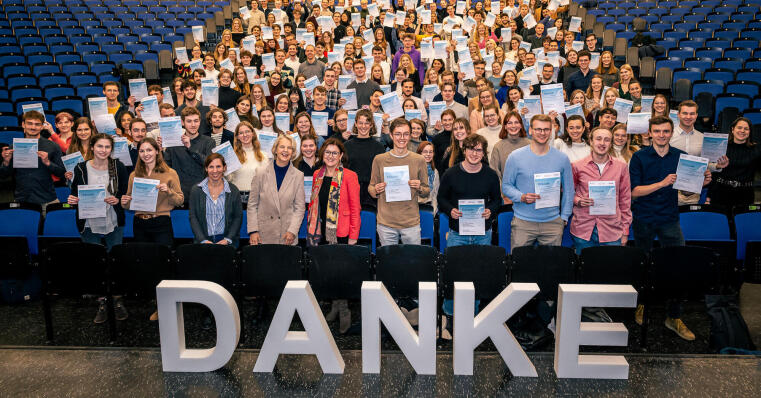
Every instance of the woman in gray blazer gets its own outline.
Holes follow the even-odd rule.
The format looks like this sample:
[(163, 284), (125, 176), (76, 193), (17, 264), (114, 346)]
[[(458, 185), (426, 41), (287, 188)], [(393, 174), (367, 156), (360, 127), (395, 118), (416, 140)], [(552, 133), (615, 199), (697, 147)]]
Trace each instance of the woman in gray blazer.
[(270, 164), (261, 167), (256, 173), (252, 181), (247, 210), (247, 225), (251, 245), (264, 244), (276, 244), (295, 245), (298, 241), (298, 233), (305, 213), (304, 174), (291, 164), (296, 152), (296, 143), (290, 136), (280, 135), (275, 141), (272, 150), (274, 158)]
[(242, 209), (240, 192), (235, 185), (229, 183), (224, 177), (227, 167), (223, 156), (217, 153), (213, 153), (205, 159), (205, 169), (207, 177), (198, 184), (192, 187), (189, 202), (189, 217), (195, 243), (206, 243), (238, 246), (238, 242), (242, 220)]

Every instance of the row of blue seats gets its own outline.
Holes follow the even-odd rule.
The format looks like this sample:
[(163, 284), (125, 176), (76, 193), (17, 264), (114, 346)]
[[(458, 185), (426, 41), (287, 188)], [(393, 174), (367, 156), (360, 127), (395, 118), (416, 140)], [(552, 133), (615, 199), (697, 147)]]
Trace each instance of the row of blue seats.
[[(30, 253), (37, 254), (39, 249), (38, 239), (80, 238), (76, 225), (76, 209), (63, 205), (53, 205), (48, 212), (42, 224), (42, 232), (39, 234), (40, 213), (34, 210), (21, 208), (8, 208), (0, 211), (0, 236), (19, 236), (27, 238)], [(680, 214), (680, 223), (686, 240), (704, 242), (733, 242), (729, 220), (725, 214), (714, 211), (687, 211)], [(736, 214), (733, 219), (737, 245), (736, 254), (738, 260), (744, 260), (747, 242), (761, 241), (761, 229), (757, 228), (761, 221), (761, 212), (752, 212)], [(175, 239), (193, 239), (193, 234), (189, 224), (188, 210), (177, 209), (172, 211), (171, 216)], [(359, 239), (370, 241), (372, 250), (376, 248), (376, 221), (374, 212), (362, 211), (361, 215), (362, 221)], [(512, 211), (504, 211), (497, 216), (498, 244), (510, 252), (510, 225), (513, 215)], [(433, 212), (420, 210), (422, 240), (430, 241), (430, 245), (434, 247), (435, 220)], [(439, 213), (438, 221), (439, 239), (438, 249), (442, 252), (446, 249), (446, 234), (449, 230), (447, 216)], [(132, 226), (133, 213), (128, 211), (124, 235), (128, 239), (134, 237)], [(563, 246), (569, 247), (573, 245), (568, 225), (564, 231)], [(245, 211), (240, 232), (240, 239), (248, 239)], [(299, 233), (299, 239), (306, 239), (306, 216)], [(634, 239), (630, 231), (629, 238)]]
[(131, 7), (144, 6), (148, 7), (162, 4), (175, 3), (180, 6), (191, 6), (195, 5), (202, 6), (208, 6), (214, 4), (222, 6), (229, 5), (229, 1), (225, 0), (156, 0), (5, 0), (4, 4), (10, 6), (32, 6), (55, 5), (78, 6), (86, 5), (91, 7), (100, 5), (108, 7), (115, 7), (120, 6)]
[[(140, 34), (126, 33), (113, 34), (109, 33), (99, 33), (91, 34), (87, 33), (67, 35), (58, 34), (45, 36), (34, 34), (17, 34), (0, 36), (0, 43), (12, 47), (2, 53), (21, 53), (25, 54), (37, 52), (48, 52), (55, 54), (67, 51), (103, 51), (107, 53), (126, 49), (130, 51), (149, 50), (151, 44), (157, 43), (179, 41), (181, 40), (169, 40), (162, 35), (148, 32)], [(68, 48), (60, 44), (69, 44), (74, 48)], [(173, 38), (180, 35), (172, 35)]]

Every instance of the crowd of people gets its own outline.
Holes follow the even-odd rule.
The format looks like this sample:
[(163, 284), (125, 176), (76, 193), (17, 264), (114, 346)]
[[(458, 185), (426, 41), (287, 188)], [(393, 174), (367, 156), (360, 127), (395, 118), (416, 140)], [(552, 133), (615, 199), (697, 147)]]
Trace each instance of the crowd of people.
[[(187, 205), (195, 242), (237, 246), (245, 207), (250, 244), (298, 244), (298, 232), (306, 216), (307, 245), (358, 243), (362, 210), (376, 211), (379, 245), (421, 244), (420, 209), (424, 205), (449, 218), (448, 246), (492, 243), (492, 225), (502, 205), (512, 204), (511, 247), (530, 245), (560, 245), (568, 222), (576, 251), (595, 245), (627, 245), (631, 230), (635, 245), (649, 251), (657, 237), (661, 245), (684, 245), (678, 205), (698, 203), (701, 187), (708, 187), (709, 202), (729, 206), (754, 203), (753, 179), (761, 161), (761, 148), (751, 140), (752, 122), (740, 116), (727, 133), (726, 153), (708, 162), (696, 189), (674, 189), (683, 155), (701, 157), (704, 135), (695, 129), (698, 105), (688, 99), (671, 111), (668, 98), (660, 94), (647, 99), (631, 65), (615, 65), (611, 52), (603, 51), (594, 34), (584, 35), (560, 0), (474, 2), (418, 1), (375, 2), (338, 0), (336, 6), (276, 0), (274, 8), (253, 0), (206, 55), (199, 42), (189, 51), (187, 63), (176, 62), (177, 77), (171, 85), (169, 99), (159, 85), (148, 86), (148, 94), (157, 98), (161, 119), (179, 116), (184, 130), (179, 144), (164, 145), (162, 127), (143, 118), (142, 99), (124, 95), (118, 83), (104, 83), (107, 112), (115, 117), (117, 137), (127, 138), (130, 165), (114, 157), (115, 137), (98, 131), (91, 119), (65, 110), (56, 114), (54, 127), (36, 110), (21, 116), (25, 138), (38, 139), (38, 167), (14, 167), (14, 147), (3, 147), (0, 175), (13, 175), (15, 200), (45, 205), (56, 202), (55, 185), (70, 185), (69, 204), (79, 203), (79, 186), (105, 185), (107, 216), (77, 220), (83, 241), (101, 243), (109, 247), (121, 243), (126, 211), (140, 199), (133, 225), (135, 240), (173, 245), (171, 209)], [(560, 84), (565, 111), (534, 109), (530, 103), (544, 104), (543, 92)], [(666, 326), (688, 341), (695, 337), (680, 319), (679, 302), (670, 303)], [(337, 300), (329, 316), (340, 318), (340, 331), (347, 331), (351, 319), (345, 302)], [(622, 114), (647, 113), (646, 129), (632, 133)], [(154, 181), (156, 196), (154, 207), (144, 209), (145, 190), (133, 188), (147, 180)], [(67, 173), (62, 157), (80, 152), (83, 160)], [(201, 88), (213, 83), (218, 89), (216, 99), (203, 98)], [(231, 158), (216, 150), (228, 143), (232, 147)], [(116, 317), (127, 317), (122, 302)], [(638, 307), (636, 320), (642, 322), (642, 309)]]

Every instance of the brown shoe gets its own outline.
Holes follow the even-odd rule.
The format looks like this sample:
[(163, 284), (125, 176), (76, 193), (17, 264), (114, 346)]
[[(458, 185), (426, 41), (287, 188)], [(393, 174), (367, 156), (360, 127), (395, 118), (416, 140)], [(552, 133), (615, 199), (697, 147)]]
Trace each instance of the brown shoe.
[(150, 321), (157, 321), (158, 319), (158, 312), (156, 311), (152, 313), (149, 318)]
[(695, 340), (695, 336), (686, 326), (680, 318), (666, 318), (665, 322), (665, 326), (669, 329), (673, 331), (681, 338), (688, 341), (692, 341)]
[(641, 326), (643, 324), (644, 310), (644, 306), (643, 304), (639, 304), (636, 309), (635, 312), (634, 319), (637, 324)]

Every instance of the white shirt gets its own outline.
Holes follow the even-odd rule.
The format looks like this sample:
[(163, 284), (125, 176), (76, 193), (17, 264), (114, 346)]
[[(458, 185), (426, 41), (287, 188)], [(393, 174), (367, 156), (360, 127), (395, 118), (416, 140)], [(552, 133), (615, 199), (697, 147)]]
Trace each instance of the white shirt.
[(582, 159), (590, 155), (590, 146), (583, 142), (579, 143), (574, 143), (569, 147), (564, 140), (560, 138), (556, 138), (553, 143), (553, 147), (568, 156), (570, 162), (573, 163), (578, 160)]
[(694, 156), (700, 156), (702, 150), (703, 138), (703, 134), (693, 128), (689, 133), (685, 132), (681, 127), (681, 125), (674, 126), (674, 131), (669, 144), (674, 147)]

